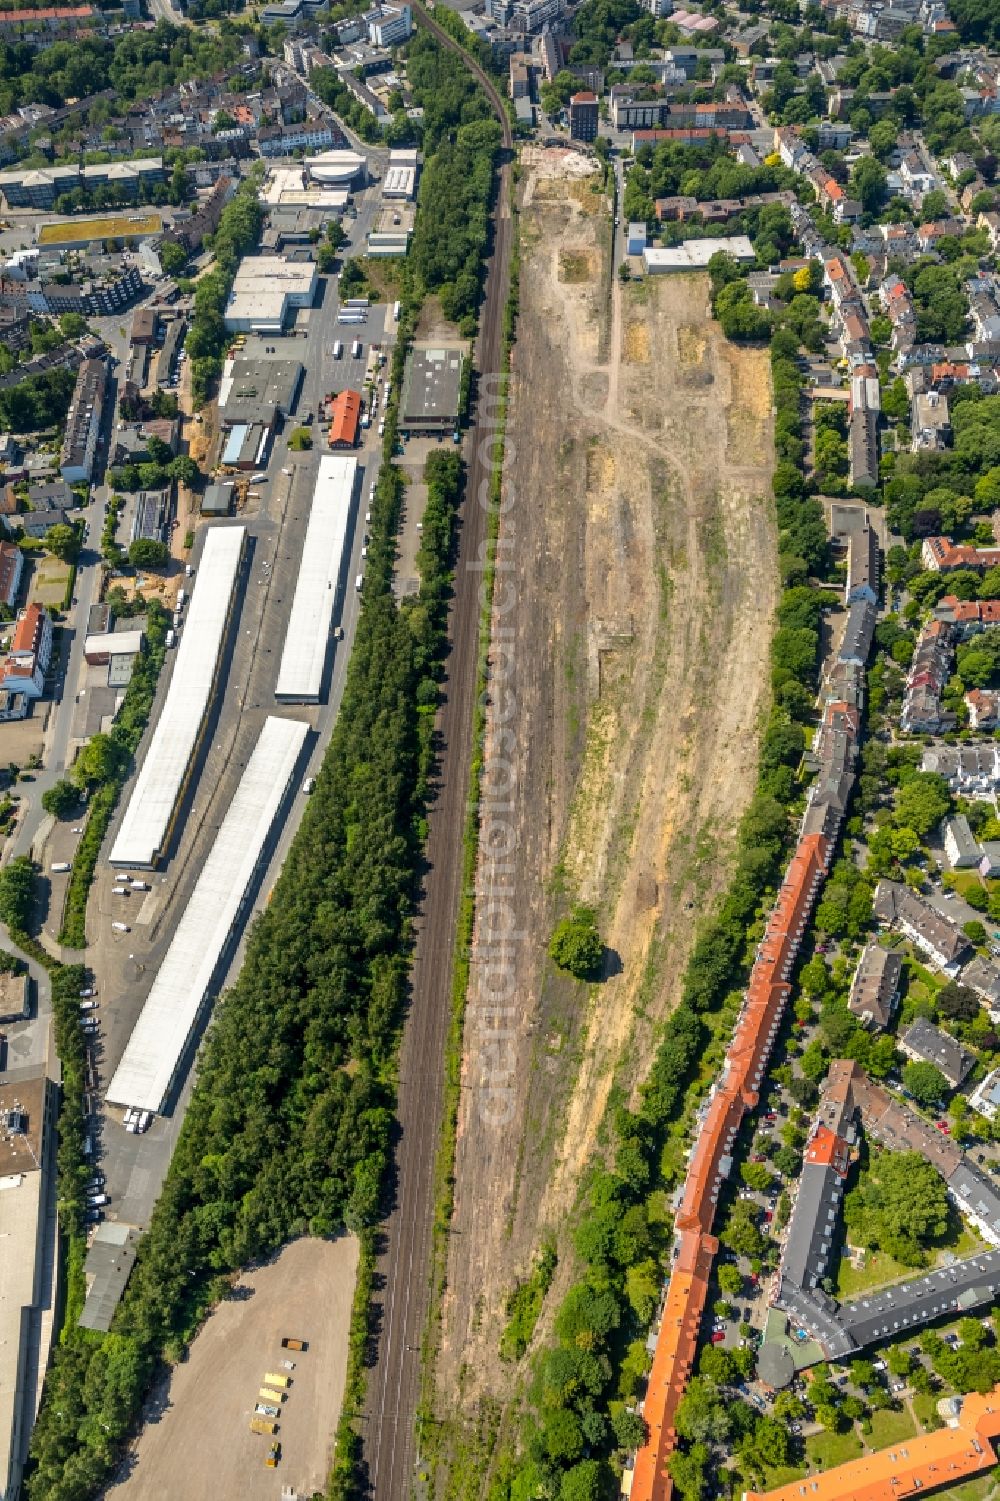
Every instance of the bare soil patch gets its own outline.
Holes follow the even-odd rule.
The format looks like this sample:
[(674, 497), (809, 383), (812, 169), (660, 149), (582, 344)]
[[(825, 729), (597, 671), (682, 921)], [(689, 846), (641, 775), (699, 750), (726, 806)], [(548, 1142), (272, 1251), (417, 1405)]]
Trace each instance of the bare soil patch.
[[(230, 1297), (216, 1309), (194, 1341), (186, 1361), (175, 1368), (154, 1399), (126, 1462), (127, 1475), (104, 1493), (112, 1501), (155, 1501), (183, 1497), (185, 1501), (277, 1501), (282, 1483), (292, 1485), (302, 1497), (323, 1490), (330, 1465), (333, 1438), (344, 1390), (348, 1335), (358, 1256), (357, 1239), (346, 1236), (334, 1242), (305, 1238), (289, 1244), (272, 1263), (242, 1275)], [(249, 1425), (265, 1373), (282, 1371), (282, 1358), (296, 1362), (278, 1423), (282, 1454), (277, 1471), (264, 1467), (271, 1439), (250, 1432)], [(310, 1346), (304, 1354), (281, 1349), (283, 1335), (306, 1339)]]
[[(521, 1372), (498, 1359), (506, 1299), (549, 1230), (568, 1254), (568, 1220), (586, 1163), (600, 1147), (599, 1131), (613, 1083), (631, 1095), (649, 1066), (654, 1029), (674, 1004), (696, 925), (727, 880), (737, 823), (754, 787), (757, 727), (768, 700), (768, 650), (777, 591), (776, 538), (769, 492), (772, 457), (767, 353), (728, 347), (708, 314), (708, 278), (684, 276), (613, 286), (607, 309), (608, 207), (580, 175), (581, 159), (530, 147), (523, 152), (521, 302), (507, 468), (509, 505), (502, 526), (511, 543), (504, 598), (503, 686), (492, 700), (485, 763), (512, 767), (511, 860), (504, 875), (485, 855), (481, 862), (476, 941), (487, 942), (490, 900), (510, 902), (515, 983), (501, 1016), (475, 961), (466, 1024), (454, 1218), (438, 1375), (441, 1417), (510, 1393)], [(555, 918), (577, 898), (596, 905), (609, 954), (604, 982), (589, 989), (557, 975), (546, 954)], [(595, 270), (589, 280), (570, 282), (561, 274), (564, 254), (586, 248)], [(509, 1119), (497, 1120), (497, 1087), (508, 1090)], [(548, 1301), (551, 1309), (567, 1276), (564, 1259)]]

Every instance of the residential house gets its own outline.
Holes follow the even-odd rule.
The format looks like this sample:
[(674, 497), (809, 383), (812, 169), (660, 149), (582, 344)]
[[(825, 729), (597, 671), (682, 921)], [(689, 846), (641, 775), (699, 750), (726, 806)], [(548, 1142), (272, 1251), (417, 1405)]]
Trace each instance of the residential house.
[(875, 1030), (884, 1030), (890, 1023), (898, 995), (902, 969), (902, 955), (872, 940), (865, 947), (853, 978), (847, 1007), (865, 1026)]
[(925, 393), (913, 395), (911, 411), (912, 451), (940, 451), (947, 447), (951, 437), (950, 413), (947, 396), (936, 390), (931, 390)]
[(975, 1065), (975, 1056), (968, 1052), (952, 1037), (923, 1018), (917, 1017), (899, 1038), (899, 1049), (911, 1060), (931, 1063), (939, 1070), (952, 1088), (958, 1088)]
[(882, 879), (877, 885), (873, 901), (873, 914), (884, 928), (903, 932), (936, 966), (951, 976), (957, 975), (972, 946), (960, 928), (946, 918), (924, 898), (903, 884)]
[(958, 814), (946, 820), (943, 825), (943, 844), (946, 857), (952, 869), (968, 869), (977, 868), (981, 861), (983, 852), (973, 834), (967, 818), (964, 814)]
[(8, 541), (0, 541), (0, 603), (10, 608), (14, 606), (19, 591), (23, 570), (23, 554), (18, 547)]

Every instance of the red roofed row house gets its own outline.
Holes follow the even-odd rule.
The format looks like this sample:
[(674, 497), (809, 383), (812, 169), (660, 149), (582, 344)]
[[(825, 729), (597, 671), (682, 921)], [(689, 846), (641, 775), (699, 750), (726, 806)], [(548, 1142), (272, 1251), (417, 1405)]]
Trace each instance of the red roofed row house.
[[(670, 1501), (672, 1485), (667, 1466), (677, 1442), (675, 1417), (693, 1367), (717, 1241), (712, 1232), (721, 1185), (731, 1170), (734, 1142), (745, 1114), (757, 1105), (761, 1083), (791, 988), (790, 977), (815, 902), (831, 860), (853, 780), (864, 669), (877, 611), (873, 600), (855, 599), (850, 610), (857, 615), (858, 650), (845, 643), (824, 688), (823, 730), (813, 745), (820, 773), (814, 782), (797, 844), (760, 943), (720, 1080), (707, 1102), (690, 1160), (675, 1225), (675, 1256), (658, 1329), (653, 1362), (642, 1407), (649, 1439), (635, 1457), (629, 1492), (631, 1501)], [(849, 677), (851, 703), (842, 692)]]
[(921, 550), (921, 562), (926, 570), (938, 572), (949, 572), (961, 569), (984, 570), (1000, 565), (1000, 548), (976, 548), (969, 545), (953, 543), (950, 538), (943, 536), (925, 537)]

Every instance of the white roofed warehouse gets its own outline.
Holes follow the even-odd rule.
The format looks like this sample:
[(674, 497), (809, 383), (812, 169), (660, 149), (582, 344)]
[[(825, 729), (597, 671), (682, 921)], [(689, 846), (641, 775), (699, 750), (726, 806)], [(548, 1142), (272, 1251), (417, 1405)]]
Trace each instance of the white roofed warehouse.
[(279, 255), (246, 256), (238, 268), (224, 314), (225, 328), (231, 332), (281, 333), (285, 328), (290, 310), (311, 307), (315, 296), (318, 274), (315, 261), (292, 262)]
[(144, 757), (109, 857), (111, 865), (151, 869), (165, 848), (198, 745), (216, 683), (221, 650), (230, 620), (236, 580), (242, 559), (246, 530), (243, 526), (219, 526), (208, 531), (166, 698)]
[(271, 828), (287, 793), (309, 731), (307, 723), (269, 716), (265, 724), (145, 1003), (107, 1093), (109, 1103), (162, 1113), (177, 1079), (202, 1007), (209, 997), (228, 944), (244, 920), (251, 889), (264, 860)]
[(338, 600), (357, 473), (357, 459), (325, 454), (320, 461), (296, 586), (274, 695), (281, 701), (317, 702), (321, 694), (333, 615)]

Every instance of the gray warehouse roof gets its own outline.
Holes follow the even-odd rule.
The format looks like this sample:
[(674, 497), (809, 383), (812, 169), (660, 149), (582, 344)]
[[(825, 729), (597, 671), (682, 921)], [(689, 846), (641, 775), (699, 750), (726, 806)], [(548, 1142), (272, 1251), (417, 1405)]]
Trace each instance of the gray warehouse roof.
[(407, 360), (403, 380), (400, 422), (404, 428), (443, 430), (454, 425), (458, 421), (463, 359), (463, 352), (456, 348), (415, 346)]
[(227, 362), (220, 385), (219, 405), (225, 425), (237, 422), (271, 422), (277, 412), (286, 417), (292, 410), (301, 386), (303, 367), (298, 361), (237, 359)]
[(134, 1266), (140, 1231), (122, 1222), (109, 1221), (100, 1225), (86, 1257), (85, 1272), (87, 1283), (86, 1301), (79, 1322), (83, 1327), (107, 1333)]

